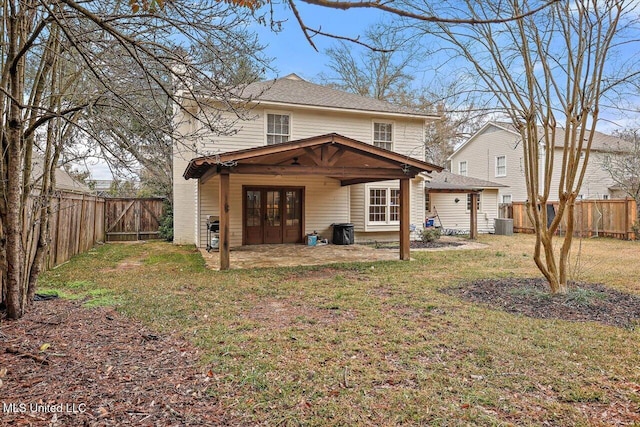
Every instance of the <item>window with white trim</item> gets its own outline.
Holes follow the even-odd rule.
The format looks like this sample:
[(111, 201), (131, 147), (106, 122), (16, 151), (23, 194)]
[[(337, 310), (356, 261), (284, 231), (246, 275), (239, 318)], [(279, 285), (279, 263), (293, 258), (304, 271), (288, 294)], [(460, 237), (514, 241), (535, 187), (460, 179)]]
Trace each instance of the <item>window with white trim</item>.
[(373, 141), (373, 145), (391, 151), (393, 148), (393, 124), (391, 123), (374, 122)]
[(506, 156), (498, 156), (496, 157), (496, 161), (495, 176), (498, 177), (504, 177), (507, 175), (506, 166)]
[[(467, 211), (471, 211), (471, 194), (467, 194), (467, 202), (466, 209)], [(477, 203), (476, 201), (477, 206), (477, 210), (478, 212), (480, 211), (481, 203), (481, 194), (478, 194), (477, 197)]]
[(466, 176), (467, 176), (467, 161), (460, 161), (458, 167), (458, 171), (459, 175)]
[(510, 195), (502, 195), (501, 198), (501, 203), (505, 204), (509, 204), (512, 203), (512, 195), (508, 194)]
[(386, 224), (397, 223), (400, 221), (400, 190), (396, 188), (368, 188), (368, 223)]
[(431, 212), (431, 207), (430, 194), (429, 192), (425, 192), (425, 212)]
[(267, 140), (267, 145), (271, 145), (286, 142), (290, 140), (290, 116), (285, 114), (267, 114), (267, 128), (266, 132)]
[(389, 214), (390, 222), (400, 222), (400, 189), (390, 189)]

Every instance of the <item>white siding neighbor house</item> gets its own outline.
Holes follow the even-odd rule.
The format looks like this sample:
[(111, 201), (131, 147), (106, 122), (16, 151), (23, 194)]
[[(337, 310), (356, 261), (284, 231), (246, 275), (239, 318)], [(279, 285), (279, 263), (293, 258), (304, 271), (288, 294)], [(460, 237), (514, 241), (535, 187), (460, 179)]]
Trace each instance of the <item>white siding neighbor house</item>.
[(471, 194), (475, 192), (478, 196), (477, 201), (477, 231), (481, 233), (494, 233), (494, 221), (498, 216), (499, 199), (498, 194), (500, 190), (509, 191), (505, 185), (476, 178), (469, 177), (444, 171), (431, 174), (430, 180), (425, 185), (425, 210), (427, 218), (432, 219), (434, 226), (441, 227), (445, 230), (453, 230), (467, 234), (470, 230), (471, 200)]
[[(498, 203), (522, 202), (527, 200), (527, 195), (523, 161), (523, 151), (520, 134), (508, 123), (489, 122), (454, 151), (449, 159), (452, 171), (469, 177), (477, 178), (505, 185), (498, 190)], [(616, 190), (613, 180), (602, 166), (606, 156), (623, 151), (627, 144), (615, 137), (596, 132), (593, 142), (586, 174), (579, 196), (583, 199), (606, 199), (623, 196)], [(558, 201), (558, 185), (560, 178), (560, 167), (555, 167), (552, 179), (550, 201)], [(555, 165), (559, 165), (562, 157), (562, 143), (565, 131), (558, 129), (556, 133)], [(540, 173), (542, 180), (544, 174)]]
[[(283, 243), (302, 243), (306, 235), (314, 232), (331, 240), (332, 224), (353, 224), (356, 241), (402, 237), (411, 224), (421, 225), (424, 217), (424, 172), (439, 171), (440, 167), (423, 162), (424, 152), (423, 144), (425, 123), (438, 117), (395, 106), (389, 103), (344, 92), (308, 82), (293, 74), (276, 80), (251, 84), (242, 93), (252, 97), (251, 119), (239, 123), (236, 133), (230, 136), (206, 136), (195, 141), (186, 138), (174, 147), (173, 159), (174, 187), (174, 234), (176, 243), (207, 247), (206, 221), (209, 216), (219, 216), (221, 230), (228, 225), (228, 246)], [(185, 114), (178, 118), (180, 135), (188, 135), (197, 130), (198, 122)], [(189, 108), (193, 101), (186, 98), (182, 107)]]

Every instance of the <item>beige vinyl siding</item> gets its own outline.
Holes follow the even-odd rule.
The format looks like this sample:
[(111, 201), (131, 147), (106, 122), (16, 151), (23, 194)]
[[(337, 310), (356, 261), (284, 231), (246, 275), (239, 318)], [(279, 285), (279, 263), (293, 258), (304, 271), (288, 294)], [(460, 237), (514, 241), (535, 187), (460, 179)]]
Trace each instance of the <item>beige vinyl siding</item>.
[[(173, 149), (173, 190), (174, 212), (174, 243), (179, 244), (195, 244), (196, 240), (196, 219), (197, 213), (194, 209), (197, 205), (197, 181), (193, 180), (186, 181), (182, 176), (190, 160), (193, 156), (193, 152), (187, 145), (180, 143), (175, 143)], [(192, 133), (192, 126), (187, 120), (180, 122), (177, 131), (179, 135), (186, 135)]]
[[(316, 231), (324, 238), (331, 239), (331, 223), (349, 223), (349, 192), (347, 187), (342, 187), (339, 181), (330, 178), (320, 177), (297, 176), (283, 177), (256, 175), (230, 175), (230, 246), (235, 247), (242, 245), (242, 186), (304, 187), (305, 215), (305, 227), (304, 234)], [(208, 215), (219, 215), (218, 201), (219, 193), (219, 178), (215, 177), (200, 185), (201, 203), (200, 215), (199, 246), (206, 247), (206, 221)]]
[[(432, 215), (437, 211), (439, 219), (435, 218), (435, 225), (439, 227), (441, 222), (444, 229), (448, 229), (470, 231), (470, 212), (466, 210), (467, 202), (467, 197), (466, 193), (430, 193), (431, 199)], [(498, 191), (494, 189), (486, 189), (480, 195), (480, 210), (478, 213), (478, 232), (483, 233), (494, 232), (494, 219), (498, 217)], [(456, 198), (460, 201), (455, 203)]]
[[(512, 194), (512, 201), (525, 201), (527, 196), (522, 159), (523, 154), (519, 136), (489, 124), (484, 130), (477, 134), (453, 155), (451, 160), (457, 174), (457, 168), (460, 161), (467, 161), (467, 176), (502, 184), (510, 187), (499, 190), (501, 194)], [(496, 160), (497, 156), (506, 156), (506, 176), (496, 177)]]
[(205, 153), (226, 152), (266, 145), (266, 130), (265, 126), (266, 114), (290, 114), (291, 139), (296, 140), (331, 133), (337, 133), (367, 143), (373, 144), (373, 123), (377, 121), (394, 122), (394, 151), (424, 160), (423, 132), (424, 128), (424, 121), (420, 119), (390, 120), (383, 117), (373, 118), (369, 115), (349, 113), (319, 112), (289, 108), (279, 110), (273, 108), (263, 109), (257, 107), (252, 111), (255, 120), (246, 121), (239, 123), (239, 130), (236, 135), (211, 137), (200, 140), (198, 144), (198, 149)]
[(350, 185), (351, 216), (350, 220), (354, 225), (354, 229), (356, 233), (365, 231), (366, 200), (367, 194), (366, 196), (365, 184)]
[[(584, 199), (602, 199), (604, 194), (611, 196), (609, 189), (614, 183), (610, 176), (602, 167), (604, 154), (600, 152), (592, 151), (590, 155), (589, 161), (582, 186), (579, 191), (578, 194), (583, 196)], [(550, 196), (550, 200), (555, 201), (559, 199), (558, 195), (561, 172), (561, 165), (563, 153), (562, 149), (555, 149), (554, 172), (552, 178)], [(582, 167), (582, 159), (579, 166)]]
[(592, 151), (590, 155), (589, 164), (585, 177), (586, 187), (584, 185), (581, 192), (587, 199), (602, 199), (604, 195), (610, 196), (608, 197), (613, 199), (614, 193), (609, 189), (615, 185), (615, 184), (609, 173), (603, 167), (604, 160), (606, 153)]

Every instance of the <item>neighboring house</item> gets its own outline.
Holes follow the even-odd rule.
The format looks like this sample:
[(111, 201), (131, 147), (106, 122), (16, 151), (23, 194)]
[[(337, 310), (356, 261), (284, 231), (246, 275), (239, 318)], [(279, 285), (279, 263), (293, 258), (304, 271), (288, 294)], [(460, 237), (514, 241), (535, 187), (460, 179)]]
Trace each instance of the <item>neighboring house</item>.
[[(333, 223), (353, 223), (357, 241), (397, 237), (402, 227), (410, 228), (402, 220), (401, 195), (404, 190), (409, 223), (420, 227), (424, 219), (424, 179), (421, 172), (440, 171), (440, 167), (423, 162), (425, 124), (438, 117), (395, 106), (389, 103), (344, 92), (308, 82), (293, 74), (273, 81), (252, 83), (242, 93), (253, 98), (252, 120), (240, 122), (234, 135), (204, 137), (196, 142), (187, 137), (174, 147), (173, 159), (174, 205), (174, 242), (182, 244), (195, 244), (200, 247), (207, 247), (206, 225), (208, 216), (220, 216), (221, 199), (228, 198), (230, 246), (273, 243), (303, 242), (306, 234), (315, 232), (331, 240)], [(181, 135), (193, 134), (198, 128), (198, 122), (183, 114), (177, 127)], [(194, 101), (185, 97), (182, 108), (194, 108)], [(197, 146), (198, 154), (188, 147)]]
[(94, 190), (98, 196), (103, 197), (108, 197), (114, 181), (110, 179), (99, 180), (97, 179), (93, 179), (89, 182), (91, 182)]
[(471, 198), (472, 193), (478, 193), (477, 206), (477, 231), (481, 233), (494, 233), (494, 220), (498, 217), (499, 191), (509, 191), (505, 185), (476, 178), (468, 177), (446, 171), (431, 174), (431, 178), (425, 185), (425, 211), (428, 218), (433, 218), (435, 226), (440, 226), (444, 229), (469, 232), (470, 228)]
[[(75, 179), (62, 168), (59, 167), (55, 169), (55, 190), (76, 193), (90, 194), (93, 191), (87, 185)], [(43, 163), (44, 161), (42, 157), (34, 154), (32, 165), (32, 178), (35, 182), (37, 187), (39, 182), (41, 182), (43, 175)]]
[[(457, 149), (449, 158), (452, 172), (465, 176), (492, 181), (509, 187), (499, 188), (499, 203), (521, 202), (528, 200), (524, 173), (523, 146), (520, 135), (511, 125), (506, 123), (489, 122)], [(624, 196), (614, 188), (612, 179), (602, 166), (606, 156), (623, 151), (626, 146), (625, 142), (615, 137), (596, 132), (591, 148), (591, 152), (584, 181), (579, 194), (579, 198), (590, 199), (605, 199)], [(560, 178), (564, 131), (557, 128), (554, 164), (554, 170), (549, 201), (558, 201), (558, 185)], [(540, 179), (544, 179), (543, 162), (541, 162)]]

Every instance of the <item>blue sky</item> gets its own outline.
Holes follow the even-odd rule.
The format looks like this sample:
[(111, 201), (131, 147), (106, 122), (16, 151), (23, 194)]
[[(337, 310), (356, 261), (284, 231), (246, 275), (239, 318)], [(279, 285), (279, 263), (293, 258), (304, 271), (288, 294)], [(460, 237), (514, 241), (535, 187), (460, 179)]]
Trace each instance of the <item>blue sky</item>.
[[(302, 32), (291, 10), (282, 6), (274, 5), (275, 19), (286, 19), (280, 32), (274, 33), (268, 27), (256, 26), (251, 27), (258, 32), (261, 43), (266, 45), (265, 55), (274, 58), (274, 66), (278, 72), (267, 74), (268, 79), (295, 73), (308, 80), (312, 80), (322, 72), (328, 72), (327, 64), (328, 60), (324, 54), (324, 50), (335, 44), (336, 40), (322, 36), (314, 37), (318, 52), (311, 46)], [(363, 33), (368, 27), (381, 21), (383, 15), (382, 11), (364, 9), (344, 11), (300, 3), (297, 7), (306, 25), (312, 28), (320, 28), (325, 32), (344, 36), (355, 37)]]

